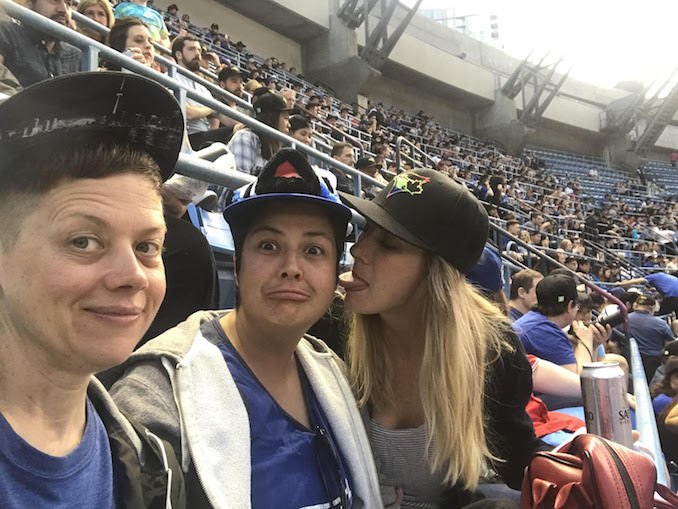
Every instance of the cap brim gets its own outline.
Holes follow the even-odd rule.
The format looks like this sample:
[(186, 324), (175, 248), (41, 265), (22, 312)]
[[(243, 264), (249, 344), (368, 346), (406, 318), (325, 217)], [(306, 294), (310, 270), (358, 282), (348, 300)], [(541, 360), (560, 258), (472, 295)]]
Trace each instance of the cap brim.
[(88, 72), (62, 75), (31, 86), (0, 104), (0, 157), (11, 159), (39, 149), (46, 144), (50, 146), (76, 146), (99, 141), (115, 142), (140, 148), (151, 156), (159, 166), (163, 180), (167, 180), (172, 174), (183, 142), (184, 120), (180, 105), (169, 91), (151, 79), (131, 73), (117, 72)]
[(378, 204), (372, 201), (339, 191), (340, 198), (368, 220), (397, 237), (409, 243), (428, 251), (434, 251), (433, 248), (415, 236), (411, 233)]
[(340, 203), (332, 202), (325, 198), (318, 196), (294, 193), (268, 193), (260, 195), (253, 196), (231, 204), (227, 206), (223, 213), (224, 218), (232, 228), (236, 227), (241, 222), (243, 217), (247, 217), (251, 218), (255, 209), (274, 201), (293, 201), (304, 202), (318, 205), (325, 208), (331, 215), (340, 220), (349, 222), (352, 216), (351, 210), (346, 206)]

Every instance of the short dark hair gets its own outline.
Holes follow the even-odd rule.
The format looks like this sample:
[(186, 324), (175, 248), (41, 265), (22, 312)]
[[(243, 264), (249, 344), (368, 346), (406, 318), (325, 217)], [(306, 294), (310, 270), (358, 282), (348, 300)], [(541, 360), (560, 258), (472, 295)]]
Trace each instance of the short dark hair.
[(518, 292), (521, 287), (528, 291), (532, 289), (535, 279), (542, 276), (542, 274), (532, 269), (525, 269), (514, 274), (511, 279), (510, 294), (510, 299), (514, 300), (519, 297)]
[(102, 140), (103, 141), (66, 145), (42, 146), (32, 152), (12, 161), (12, 172), (0, 167), (0, 235), (0, 245), (5, 249), (11, 248), (20, 232), (22, 222), (33, 208), (22, 205), (29, 204), (33, 205), (36, 199), (64, 182), (81, 179), (98, 179), (120, 174), (130, 173), (145, 176), (153, 183), (159, 195), (162, 184), (161, 172), (155, 160), (143, 150)]
[(147, 24), (142, 20), (135, 17), (127, 16), (125, 17), (116, 18), (115, 22), (109, 33), (109, 46), (114, 49), (120, 52), (124, 52), (127, 46), (127, 40), (129, 29), (134, 26), (143, 26), (149, 28)]
[(168, 6), (166, 10), (168, 10), (166, 11), (174, 10), (178, 11), (179, 9), (177, 5), (176, 4), (172, 4)]
[(176, 52), (182, 52), (186, 42), (196, 42), (200, 43), (200, 41), (195, 37), (191, 35), (188, 35), (180, 37), (176, 37), (172, 43), (171, 47), (172, 57), (175, 58)]
[(334, 157), (342, 153), (343, 150), (348, 147), (349, 148), (353, 148), (353, 145), (347, 142), (341, 142), (334, 144), (331, 151), (331, 157)]

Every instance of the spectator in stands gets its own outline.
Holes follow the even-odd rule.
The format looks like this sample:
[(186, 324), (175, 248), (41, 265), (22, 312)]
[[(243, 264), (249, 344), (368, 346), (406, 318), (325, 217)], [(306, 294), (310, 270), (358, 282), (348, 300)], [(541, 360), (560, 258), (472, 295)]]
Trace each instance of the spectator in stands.
[(332, 301), (350, 210), (342, 205), (336, 192), (315, 175), (302, 153), (284, 148), (267, 163), (257, 181), (236, 192), (237, 199), (224, 212), (234, 237), (239, 298), (234, 311), (196, 313), (179, 326), (146, 344), (129, 360), (125, 376), (110, 391), (120, 406), (154, 431), (163, 432), (190, 472), (187, 487), (187, 507), (277, 507), (281, 500), (292, 507), (381, 507), (378, 480), (362, 422), (339, 362), (325, 344), (304, 333), (323, 315)]
[[(0, 65), (6, 66), (23, 87), (56, 76), (80, 71), (81, 50), (65, 42), (56, 40), (51, 36), (38, 31), (26, 25), (22, 25), (12, 21), (5, 21), (0, 23)], [(27, 6), (37, 13), (65, 26), (70, 26), (72, 20), (70, 15), (71, 5), (70, 0), (29, 0)]]
[(536, 211), (532, 211), (530, 214), (530, 221), (524, 223), (523, 228), (527, 229), (527, 230), (532, 232), (536, 231), (540, 231), (540, 228), (544, 222), (543, 215)]
[(158, 12), (148, 6), (148, 0), (133, 0), (130, 2), (123, 2), (118, 4), (114, 10), (114, 14), (116, 18), (129, 16), (142, 19), (148, 26), (153, 40), (169, 48), (170, 46), (169, 34), (163, 18)]
[[(113, 48), (120, 52), (128, 51), (132, 53), (129, 56), (138, 62), (149, 67), (153, 66), (154, 60), (154, 52), (149, 30), (146, 24), (141, 19), (132, 17), (123, 17), (115, 20), (114, 24), (109, 35), (109, 45)], [(111, 70), (120, 70), (120, 66), (110, 63), (105, 66)]]
[(311, 145), (312, 139), (312, 130), (310, 122), (302, 115), (295, 115), (289, 118), (290, 128), (290, 136), (293, 138), (306, 145)]
[[(115, 20), (112, 8), (110, 4), (107, 0), (83, 0), (78, 5), (78, 12), (107, 28), (111, 29)], [(106, 35), (100, 32), (88, 27), (83, 24), (77, 23), (77, 28), (79, 32), (101, 43), (106, 43)]]
[(678, 315), (678, 278), (669, 274), (661, 272), (646, 275), (645, 277), (622, 281), (615, 284), (616, 286), (635, 285), (643, 284), (655, 287), (662, 297), (661, 306), (657, 313), (659, 315), (665, 315), (674, 312)]
[(0, 105), (0, 269), (0, 344), (0, 500), (4, 508), (72, 507), (131, 508), (162, 506), (183, 507), (183, 476), (170, 447), (141, 427), (134, 428), (118, 409), (94, 374), (123, 362), (149, 326), (164, 296), (165, 284), (161, 255), (165, 230), (160, 192), (161, 183), (171, 175), (183, 140), (183, 119), (178, 102), (163, 86), (139, 76), (96, 72), (49, 79), (9, 98)]
[(534, 270), (527, 269), (518, 272), (513, 275), (511, 279), (509, 302), (509, 318), (514, 322), (530, 311), (537, 304), (536, 287), (539, 282), (543, 279), (543, 275)]
[(200, 73), (202, 77), (212, 83), (217, 83), (210, 74), (217, 74), (221, 66), (221, 62), (217, 54), (208, 50), (207, 46), (201, 45), (200, 68)]
[[(381, 166), (379, 162), (375, 158), (370, 156), (371, 157), (363, 157), (358, 160), (355, 165), (355, 168), (365, 174), (383, 184), (389, 183), (380, 173), (379, 170)], [(362, 180), (362, 188), (363, 198), (372, 199), (378, 193), (380, 188), (374, 184)]]
[[(354, 146), (347, 142), (340, 142), (333, 145), (331, 152), (331, 157), (350, 167), (354, 167), (355, 161)], [(340, 170), (331, 167), (330, 170), (338, 179), (337, 189), (343, 192), (352, 194), (354, 191), (352, 178)]]
[[(237, 97), (242, 98), (243, 94), (243, 73), (236, 65), (227, 65), (222, 67), (218, 74), (218, 83), (221, 88), (236, 96)], [(234, 103), (229, 103), (232, 107)]]
[(463, 277), (477, 263), (487, 239), (488, 219), (484, 208), (463, 186), (434, 170), (423, 169), (399, 174), (371, 202), (352, 196), (343, 197), (368, 220), (368, 227), (351, 250), (355, 261), (352, 274), (341, 275), (340, 282), (346, 290), (346, 306), (355, 314), (348, 346), (349, 371), (361, 406), (369, 410), (368, 433), (377, 464), (386, 505), (394, 502), (399, 489), (403, 506), (462, 507), (470, 502), (484, 466), (495, 458), (504, 460), (492, 465), (511, 487), (519, 488), (525, 467), (539, 445), (525, 407), (530, 394), (531, 372), (524, 351), (499, 310), (473, 290)]
[[(266, 163), (283, 144), (265, 135), (258, 134), (248, 128), (244, 127), (237, 130), (228, 144), (229, 151), (235, 156), (236, 170), (257, 176)], [(289, 109), (284, 99), (279, 94), (267, 92), (254, 99), (253, 106), (256, 119), (284, 134), (289, 134)]]
[[(651, 381), (656, 370), (661, 365), (661, 357), (666, 343), (675, 339), (675, 334), (666, 321), (658, 317), (653, 316), (656, 301), (652, 296), (642, 295), (636, 299), (629, 317), (630, 335), (636, 339), (645, 371), (647, 382)], [(622, 331), (621, 327), (617, 328)]]
[(289, 109), (291, 110), (295, 110), (296, 100), (296, 95), (295, 91), (289, 88), (284, 88), (279, 92), (285, 100)]
[[(578, 311), (576, 283), (572, 277), (561, 275), (550, 275), (536, 285), (537, 307), (513, 323), (514, 330), (518, 333), (527, 353), (552, 362), (576, 373), (580, 372), (584, 364), (597, 361), (597, 347), (604, 343), (612, 333), (609, 325), (605, 328), (598, 324), (593, 324), (587, 327), (575, 320)], [(572, 342), (562, 329), (571, 325), (578, 342), (577, 349), (573, 350)]]
[[(520, 228), (520, 222), (515, 219), (511, 219), (506, 222), (506, 230), (512, 235), (517, 236), (519, 232)], [(502, 237), (502, 248), (505, 248), (506, 244), (511, 240), (507, 237)]]
[(578, 268), (578, 263), (577, 259), (573, 256), (567, 256), (565, 260), (564, 265), (574, 272), (576, 272)]
[[(186, 114), (188, 135), (192, 148), (198, 150), (216, 141), (227, 142), (232, 132), (232, 127), (216, 128), (220, 119), (218, 114), (210, 108), (191, 98), (186, 99)], [(200, 70), (201, 47), (199, 41), (194, 36), (176, 37), (172, 43), (172, 54), (176, 62), (182, 67), (194, 73)], [(177, 73), (175, 79), (185, 85), (187, 89), (196, 91), (211, 98), (209, 90), (203, 85), (194, 81), (190, 77)]]
[[(225, 65), (219, 70), (218, 77), (218, 86), (239, 98), (243, 98), (243, 73), (236, 65)], [(227, 127), (232, 130), (237, 123), (235, 120), (222, 114), (218, 114), (219, 123), (221, 127)], [(218, 98), (230, 107), (236, 109), (245, 114), (249, 114), (249, 112), (237, 105), (234, 101), (230, 101), (222, 97)], [(225, 139), (231, 138), (229, 134)]]
[(656, 384), (662, 380), (665, 376), (666, 372), (666, 367), (670, 361), (678, 359), (678, 340), (674, 340), (666, 344), (663, 352), (662, 353), (662, 363), (657, 369), (650, 383), (649, 382), (650, 387)]
[(665, 375), (661, 380), (650, 387), (650, 394), (655, 415), (659, 415), (674, 399), (678, 394), (678, 360), (673, 359), (667, 362), (665, 366)]

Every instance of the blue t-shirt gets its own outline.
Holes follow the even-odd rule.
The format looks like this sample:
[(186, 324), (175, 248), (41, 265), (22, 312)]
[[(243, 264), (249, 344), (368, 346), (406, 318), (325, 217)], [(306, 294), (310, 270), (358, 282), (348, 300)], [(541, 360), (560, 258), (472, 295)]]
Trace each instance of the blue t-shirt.
[(542, 314), (535, 311), (529, 311), (511, 325), (519, 336), (525, 348), (527, 354), (531, 354), (559, 365), (576, 364), (576, 360), (572, 344), (561, 328), (554, 322)]
[(299, 371), (311, 425), (308, 429), (282, 409), (255, 376), (227, 338), (217, 319), (202, 325), (201, 331), (206, 338), (219, 338), (219, 346), (233, 378), (243, 398), (250, 419), (251, 457), (251, 488), (253, 509), (275, 508), (284, 509), (321, 508), (352, 507), (351, 482), (341, 454), (333, 438), (333, 432), (301, 367)]
[[(630, 334), (637, 342), (639, 351), (644, 354), (650, 356), (661, 356), (664, 350), (665, 343), (675, 339), (672, 329), (666, 322), (660, 318), (656, 317), (645, 311), (635, 311), (629, 314), (629, 326)], [(618, 330), (623, 331), (623, 325), (617, 327)]]
[(663, 298), (678, 297), (678, 278), (669, 274), (658, 272), (657, 273), (644, 276), (644, 279), (650, 283), (653, 286), (662, 294)]
[(521, 318), (524, 314), (522, 312), (515, 308), (511, 306), (509, 306), (509, 317), (512, 322), (514, 322)]
[(667, 406), (673, 402), (673, 398), (662, 393), (655, 397), (652, 401), (654, 412), (657, 416), (662, 413), (662, 412)]
[(70, 453), (62, 457), (51, 456), (36, 449), (20, 437), (0, 413), (0, 507), (5, 509), (48, 508), (52, 509), (80, 507), (85, 508), (109, 509), (115, 507), (113, 487), (114, 483), (111, 450), (106, 430), (92, 403), (87, 398), (86, 407), (86, 427), (80, 444)]

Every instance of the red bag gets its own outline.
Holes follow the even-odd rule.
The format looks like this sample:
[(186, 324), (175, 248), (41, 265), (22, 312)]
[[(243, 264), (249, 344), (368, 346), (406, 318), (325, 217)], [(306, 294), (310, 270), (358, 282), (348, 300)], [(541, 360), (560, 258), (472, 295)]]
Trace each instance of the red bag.
[[(654, 507), (664, 509), (678, 509), (678, 497), (666, 487), (656, 483), (656, 469), (651, 459), (642, 454), (595, 435), (586, 434), (577, 436), (559, 452), (539, 452), (532, 460), (524, 476), (521, 495), (521, 509), (649, 509)], [(662, 499), (655, 497), (655, 489)]]

